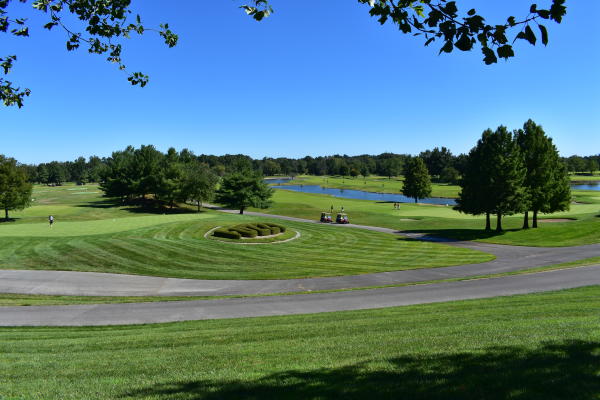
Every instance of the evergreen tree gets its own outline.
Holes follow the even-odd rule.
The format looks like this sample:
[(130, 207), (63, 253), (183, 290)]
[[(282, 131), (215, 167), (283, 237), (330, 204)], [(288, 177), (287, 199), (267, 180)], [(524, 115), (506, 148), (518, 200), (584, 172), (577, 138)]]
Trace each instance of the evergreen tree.
[(490, 216), (493, 208), (493, 199), (486, 195), (486, 190), (490, 185), (490, 174), (487, 170), (488, 168), (487, 160), (490, 156), (488, 137), (494, 134), (492, 130), (488, 129), (482, 133), (482, 138), (478, 140), (477, 144), (469, 153), (465, 158), (462, 178), (459, 183), (461, 190), (457, 199), (455, 209), (461, 212), (473, 215), (478, 215), (485, 214), (486, 218), (485, 231), (491, 230)]
[(502, 231), (502, 217), (506, 215), (510, 215), (524, 210), (526, 198), (523, 184), (526, 174), (526, 170), (521, 152), (517, 143), (513, 136), (504, 126), (500, 126), (490, 137), (491, 153), (492, 158), (488, 160), (490, 167), (490, 177), (491, 183), (488, 195), (495, 199), (494, 204), (493, 211), (497, 216), (497, 225), (496, 229), (498, 232)]
[(420, 198), (421, 199), (431, 196), (431, 180), (426, 165), (420, 157), (416, 157), (408, 160), (405, 166), (404, 179), (402, 193), (406, 196), (414, 199), (416, 204)]
[(459, 211), (475, 215), (486, 214), (486, 230), (490, 230), (490, 214), (497, 214), (497, 232), (502, 231), (502, 217), (522, 211), (525, 207), (525, 195), (523, 185), (526, 172), (522, 155), (516, 141), (504, 126), (499, 126), (495, 132), (488, 129), (483, 134), (476, 147), (470, 151), (467, 164), (467, 169), (461, 181), (461, 190), (456, 208)]
[(0, 208), (5, 210), (5, 219), (9, 221), (9, 210), (21, 210), (30, 205), (32, 192), (32, 184), (28, 182), (28, 178), (24, 169), (20, 167), (15, 159), (0, 155)]
[(222, 181), (219, 189), (216, 193), (216, 201), (228, 207), (236, 208), (240, 210), (239, 214), (243, 214), (244, 210), (248, 207), (267, 208), (270, 204), (270, 199), (273, 193), (273, 189), (268, 186), (264, 181), (262, 176), (246, 171), (244, 172), (236, 172), (224, 177)]
[(566, 170), (551, 139), (547, 137), (542, 127), (536, 124), (530, 119), (524, 124), (523, 129), (517, 132), (516, 139), (524, 158), (526, 170), (526, 176), (524, 181), (525, 195), (525, 207), (523, 229), (529, 228), (529, 210), (533, 211), (533, 227), (536, 228), (538, 212), (554, 212), (568, 209), (570, 198), (570, 188)]

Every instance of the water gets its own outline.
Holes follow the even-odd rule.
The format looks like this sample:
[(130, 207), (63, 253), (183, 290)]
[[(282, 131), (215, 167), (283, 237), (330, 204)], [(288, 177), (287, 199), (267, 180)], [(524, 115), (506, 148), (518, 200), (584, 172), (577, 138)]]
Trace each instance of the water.
[[(413, 199), (400, 194), (381, 193), (369, 192), (357, 190), (331, 188), (327, 188), (316, 185), (286, 185), (284, 186), (272, 186), (277, 189), (283, 189), (307, 193), (324, 194), (340, 198), (385, 202), (415, 203)], [(425, 199), (418, 199), (420, 203), (443, 205), (447, 205), (451, 206), (456, 204), (454, 199), (448, 198), (427, 198)], [(270, 184), (273, 180), (268, 180)]]
[(600, 191), (600, 183), (596, 183), (593, 182), (586, 184), (579, 184), (571, 185), (571, 188), (575, 190), (589, 190)]

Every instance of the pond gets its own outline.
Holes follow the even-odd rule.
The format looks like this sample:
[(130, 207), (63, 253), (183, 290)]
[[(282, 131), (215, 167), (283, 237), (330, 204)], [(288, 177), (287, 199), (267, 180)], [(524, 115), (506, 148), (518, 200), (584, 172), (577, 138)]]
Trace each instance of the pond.
[[(282, 186), (272, 186), (277, 189), (283, 189), (307, 193), (321, 194), (330, 195), (334, 197), (352, 199), (387, 202), (413, 203), (415, 200), (400, 194), (382, 193), (369, 192), (357, 190), (331, 188), (327, 188), (316, 185), (286, 185)], [(424, 199), (419, 199), (419, 203), (433, 204), (438, 205), (447, 205), (452, 206), (456, 204), (454, 199), (450, 198), (428, 198)], [(268, 180), (269, 184), (275, 180)]]
[(571, 185), (571, 188), (575, 190), (589, 190), (600, 191), (600, 182), (589, 182), (591, 183), (581, 184), (575, 184)]

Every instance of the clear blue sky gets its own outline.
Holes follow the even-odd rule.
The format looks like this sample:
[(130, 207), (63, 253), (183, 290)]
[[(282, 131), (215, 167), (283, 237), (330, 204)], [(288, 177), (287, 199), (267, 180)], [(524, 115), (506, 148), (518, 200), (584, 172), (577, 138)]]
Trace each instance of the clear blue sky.
[[(382, 27), (368, 15), (368, 8), (354, 0), (304, 1), (272, 0), (276, 14), (258, 24), (237, 8), (243, 2), (183, 0), (174, 1), (133, 1), (133, 7), (149, 26), (167, 21), (180, 37), (179, 45), (170, 50), (152, 33), (127, 41), (124, 57), (129, 69), (148, 73), (152, 79), (146, 88), (131, 87), (122, 72), (99, 56), (66, 51), (63, 32), (46, 33), (32, 28), (32, 37), (25, 39), (3, 37), (1, 55), (16, 53), (19, 59), (9, 79), (33, 90), (23, 109), (0, 107), (0, 152), (27, 163), (74, 159), (78, 156), (107, 155), (128, 145), (153, 144), (162, 150), (187, 147), (198, 154), (244, 153), (254, 157), (379, 153), (383, 152), (414, 153), (436, 146), (447, 146), (455, 153), (469, 151), (485, 128), (503, 124), (514, 130), (530, 117), (545, 127), (563, 155), (600, 153), (600, 38), (597, 30), (600, 4), (597, 0), (567, 0), (568, 14), (561, 25), (547, 21), (551, 41), (547, 47), (516, 43), (517, 58), (485, 67), (480, 51), (437, 56), (438, 45), (424, 49), (422, 39), (401, 34), (391, 25)], [(530, 2), (520, 0), (486, 1), (462, 0), (458, 5), (475, 6), (491, 23), (501, 23), (509, 15), (526, 16)], [(540, 8), (549, 4), (551, 0), (537, 0)], [(31, 24), (41, 25), (42, 20), (34, 15)], [(13, 10), (24, 10), (23, 5), (15, 4)]]

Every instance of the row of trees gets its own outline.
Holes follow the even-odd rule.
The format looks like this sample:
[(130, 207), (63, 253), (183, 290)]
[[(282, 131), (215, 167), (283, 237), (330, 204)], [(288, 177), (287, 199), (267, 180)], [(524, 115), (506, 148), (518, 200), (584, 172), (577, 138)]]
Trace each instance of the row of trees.
[(218, 169), (212, 168), (188, 150), (178, 152), (172, 147), (164, 154), (152, 146), (142, 146), (137, 149), (130, 146), (124, 150), (115, 152), (106, 161), (106, 167), (102, 170), (100, 187), (108, 197), (118, 197), (123, 202), (151, 197), (153, 201), (162, 202), (173, 208), (176, 203), (193, 203), (200, 209), (203, 202), (214, 200), (229, 207), (239, 209), (242, 214), (247, 207), (267, 208), (273, 191), (263, 180), (263, 176), (239, 164), (236, 171), (228, 174), (221, 178)]
[(470, 151), (466, 159), (467, 167), (460, 182), (461, 191), (455, 208), (462, 212), (475, 215), (486, 215), (486, 230), (491, 230), (490, 217), (494, 213), (497, 217), (496, 231), (502, 231), (502, 216), (524, 212), (523, 228), (529, 228), (529, 212), (533, 212), (533, 227), (537, 228), (537, 218), (539, 212), (550, 213), (569, 209), (571, 197), (569, 177), (565, 163), (561, 160), (551, 138), (547, 137), (542, 127), (529, 120), (520, 129), (511, 133), (502, 125), (494, 131), (489, 129), (485, 131), (475, 147)]
[[(194, 158), (201, 163), (208, 165), (215, 174), (221, 177), (231, 173), (250, 170), (266, 176), (280, 175), (293, 176), (301, 174), (322, 175), (339, 175), (353, 177), (375, 175), (391, 177), (405, 175), (409, 160), (414, 158), (406, 154), (384, 153), (377, 155), (362, 155), (356, 156), (338, 155), (319, 157), (306, 157), (297, 159), (287, 158), (270, 158), (254, 159), (245, 155), (194, 155), (188, 148), (180, 151), (181, 158), (188, 159)], [(80, 157), (73, 161), (61, 162), (56, 161), (34, 165), (25, 166), (30, 182), (57, 185), (68, 181), (83, 184), (90, 182), (100, 182), (110, 159), (93, 156), (87, 159)], [(421, 152), (419, 156), (423, 161), (433, 181), (457, 184), (467, 167), (467, 154), (453, 155), (447, 147), (436, 148)], [(570, 172), (584, 172), (593, 173), (599, 170), (600, 155), (584, 157), (576, 156), (561, 158)]]
[(159, 152), (153, 145), (143, 146), (137, 149), (130, 146), (124, 150), (113, 152), (111, 157), (105, 160), (105, 166), (101, 173), (101, 183), (100, 187), (108, 197), (119, 197), (122, 202), (139, 198), (144, 199), (151, 195), (153, 199), (164, 202), (172, 208), (176, 202), (192, 202), (200, 208), (203, 201), (212, 199), (218, 179), (218, 175), (205, 164), (201, 162), (190, 152), (178, 152), (171, 147), (166, 153)]
[(31, 202), (32, 186), (28, 179), (26, 169), (13, 158), (8, 158), (0, 154), (0, 208), (4, 210), (5, 214), (5, 220), (9, 220), (9, 211), (22, 209), (28, 206)]

